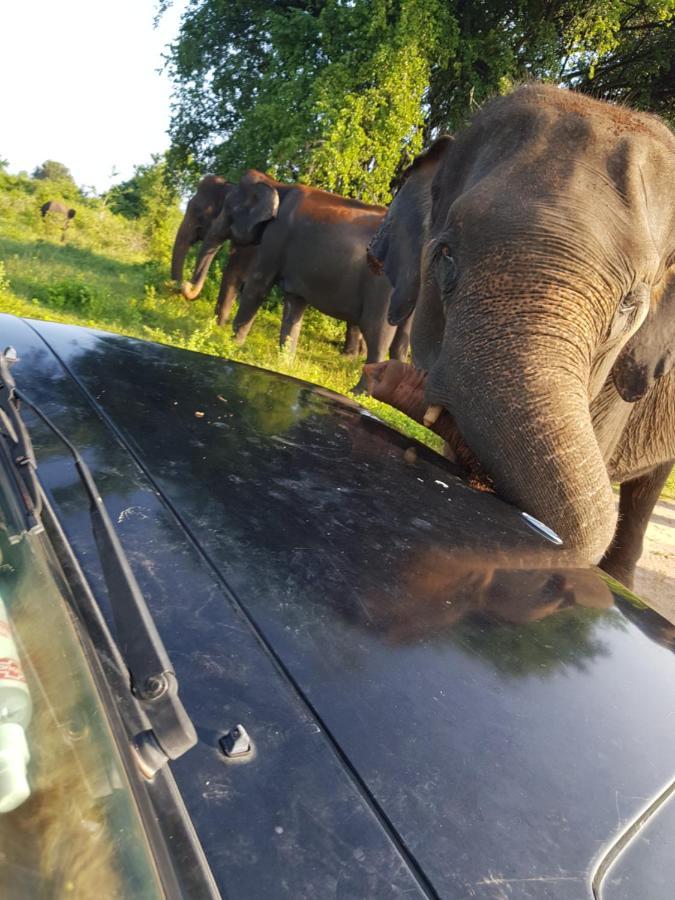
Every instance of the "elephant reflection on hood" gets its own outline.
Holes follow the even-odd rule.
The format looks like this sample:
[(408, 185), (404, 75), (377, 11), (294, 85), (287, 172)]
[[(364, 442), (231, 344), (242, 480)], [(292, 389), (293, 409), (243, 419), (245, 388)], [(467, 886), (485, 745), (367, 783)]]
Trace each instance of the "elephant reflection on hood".
[(449, 550), (438, 545), (417, 548), (402, 561), (397, 592), (384, 594), (376, 588), (365, 591), (360, 597), (359, 610), (353, 610), (358, 619), (365, 613), (369, 625), (393, 644), (406, 644), (447, 636), (467, 617), (479, 617), (489, 622), (520, 626), (537, 622), (568, 609), (610, 610), (613, 605), (613, 595), (608, 585), (597, 572), (589, 568), (567, 568), (548, 552), (535, 552), (518, 558), (506, 553), (475, 553), (465, 549)]

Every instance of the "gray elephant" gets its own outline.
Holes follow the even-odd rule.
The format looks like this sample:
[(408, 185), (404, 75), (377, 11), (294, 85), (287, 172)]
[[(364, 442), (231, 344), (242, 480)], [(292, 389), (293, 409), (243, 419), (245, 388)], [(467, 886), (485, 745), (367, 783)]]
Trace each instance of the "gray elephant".
[[(222, 210), (228, 192), (232, 189), (233, 185), (219, 176), (207, 175), (201, 181), (194, 195), (188, 203), (185, 214), (177, 232), (173, 247), (171, 271), (172, 278), (181, 284), (181, 291), (186, 300), (195, 300), (201, 292), (214, 254), (197, 267), (191, 282), (183, 282), (184, 263), (190, 247), (204, 240), (211, 226)], [(223, 271), (215, 311), (218, 324), (222, 325), (229, 319), (233, 305), (242, 286), (256, 253), (255, 248), (231, 246), (227, 265)]]
[(242, 292), (234, 326), (237, 339), (243, 342), (251, 327), (258, 309), (274, 284), (279, 284), (286, 298), (280, 340), (281, 346), (295, 352), (305, 309), (309, 304), (328, 315), (359, 326), (366, 344), (368, 363), (384, 359), (388, 350), (393, 358), (405, 359), (409, 346), (410, 321), (394, 328), (386, 320), (391, 288), (385, 279), (378, 278), (369, 270), (366, 254), (367, 245), (384, 218), (386, 210), (300, 184), (283, 184), (251, 169), (228, 194), (222, 211), (203, 243), (196, 270), (201, 273), (227, 238), (243, 246), (257, 245), (258, 255)]
[[(202, 254), (190, 282), (183, 281), (184, 263), (190, 247), (204, 240), (213, 223), (222, 210), (226, 197), (234, 185), (219, 176), (207, 175), (201, 180), (196, 192), (188, 203), (184, 217), (177, 232), (173, 247), (171, 277), (180, 284), (183, 296), (190, 301), (196, 300), (202, 290), (212, 261), (219, 247), (214, 247), (214, 252)], [(246, 275), (256, 255), (255, 246), (242, 247), (231, 241), (227, 266), (223, 272), (215, 309), (218, 324), (222, 326), (229, 320), (234, 303), (246, 280)], [(342, 354), (353, 358), (364, 353), (362, 334), (357, 325), (347, 323), (344, 344)]]
[[(445, 139), (412, 165), (369, 252), (396, 284), (389, 320), (397, 324), (416, 308), (412, 339), (414, 368), (395, 364), (369, 367), (370, 390), (444, 434), (458, 458), (483, 484), (555, 529), (574, 558), (601, 562), (607, 571), (630, 586), (649, 516), (675, 459), (675, 224), (675, 137), (658, 119), (553, 87), (529, 85), (488, 104), (454, 140)], [(418, 241), (414, 260), (405, 258), (406, 233), (428, 215), (427, 244)], [(611, 485), (621, 482), (619, 523)]]

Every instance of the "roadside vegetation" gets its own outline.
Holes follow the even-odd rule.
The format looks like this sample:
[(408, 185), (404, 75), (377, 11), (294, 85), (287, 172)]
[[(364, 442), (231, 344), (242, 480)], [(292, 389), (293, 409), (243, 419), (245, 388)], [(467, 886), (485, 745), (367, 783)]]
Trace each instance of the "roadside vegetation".
[[(152, 167), (142, 167), (140, 182), (112, 189), (105, 198), (85, 198), (69, 180), (14, 176), (0, 172), (0, 311), (28, 317), (90, 326), (231, 359), (285, 373), (346, 394), (359, 378), (363, 360), (350, 361), (339, 355), (344, 337), (344, 324), (308, 309), (295, 360), (278, 350), (281, 298), (273, 294), (259, 314), (245, 346), (236, 346), (229, 325), (219, 329), (213, 313), (224, 257), (214, 264), (201, 298), (190, 304), (177, 294), (169, 276), (171, 247), (181, 215), (176, 197), (166, 195), (161, 170), (163, 163), (157, 160)], [(369, 398), (358, 398), (362, 404), (400, 430), (440, 450), (440, 439), (401, 413)], [(76, 209), (76, 215), (65, 232), (63, 242), (61, 221), (40, 218), (40, 205), (55, 198)]]

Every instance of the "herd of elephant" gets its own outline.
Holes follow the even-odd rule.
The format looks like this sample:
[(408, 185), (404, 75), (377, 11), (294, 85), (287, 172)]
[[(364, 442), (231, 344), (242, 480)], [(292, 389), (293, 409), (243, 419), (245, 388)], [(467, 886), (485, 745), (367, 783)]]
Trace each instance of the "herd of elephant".
[[(230, 241), (229, 259), (223, 272), (215, 312), (220, 326), (228, 322), (237, 295), (240, 303), (233, 323), (236, 342), (244, 343), (260, 307), (275, 284), (281, 289), (284, 298), (279, 345), (291, 354), (295, 354), (303, 317), (308, 305), (347, 323), (343, 353), (356, 357), (365, 345), (367, 363), (383, 361), (389, 353), (393, 359), (405, 360), (409, 351), (412, 316), (395, 328), (387, 320), (391, 289), (386, 279), (379, 278), (369, 269), (365, 250), (383, 221), (387, 210), (301, 184), (283, 184), (259, 172), (249, 170), (236, 185), (214, 175), (205, 176), (189, 202), (174, 243), (172, 259), (172, 278), (180, 283), (184, 298), (194, 301), (203, 288), (212, 261), (226, 241)], [(191, 283), (183, 281), (183, 270), (188, 249), (197, 242), (202, 242)], [(363, 377), (354, 390), (363, 392), (365, 384)]]
[[(409, 166), (388, 210), (301, 185), (280, 183), (256, 171), (248, 171), (236, 185), (208, 175), (190, 202), (175, 241), (172, 274), (189, 300), (199, 295), (211, 261), (227, 239), (230, 251), (215, 310), (222, 325), (240, 294), (233, 330), (243, 341), (265, 296), (276, 283), (285, 295), (280, 342), (294, 350), (307, 304), (346, 322), (353, 342), (361, 331), (368, 349), (361, 386), (443, 436), (447, 454), (476, 482), (550, 526), (563, 541), (562, 553), (572, 562), (598, 562), (611, 575), (631, 587), (648, 522), (675, 458), (675, 136), (658, 118), (554, 87), (531, 83), (485, 105), (458, 134), (438, 139)], [(192, 282), (182, 282), (183, 266), (190, 244), (202, 242)], [(612, 482), (621, 484), (618, 515)], [(413, 364), (406, 363), (410, 336)]]

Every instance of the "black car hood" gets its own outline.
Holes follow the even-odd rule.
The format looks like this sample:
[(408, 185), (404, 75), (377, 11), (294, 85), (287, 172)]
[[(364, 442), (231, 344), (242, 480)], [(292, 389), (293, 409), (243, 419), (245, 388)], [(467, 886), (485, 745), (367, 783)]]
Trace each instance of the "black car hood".
[[(221, 889), (242, 896), (554, 898), (590, 898), (592, 877), (612, 844), (675, 779), (675, 663), (672, 627), (650, 610), (623, 599), (595, 569), (565, 569), (560, 549), (533, 531), (517, 510), (460, 482), (442, 458), (388, 428), (351, 402), (302, 382), (227, 361), (84, 329), (1, 318), (2, 340), (18, 347), (15, 378), (87, 456), (178, 671), (182, 695), (200, 731), (201, 745), (172, 767)], [(82, 501), (57, 444), (35, 427), (42, 480), (50, 487), (72, 541), (94, 583), (98, 577)], [(218, 735), (239, 720), (251, 731), (258, 756), (245, 766), (226, 766), (216, 747)]]

